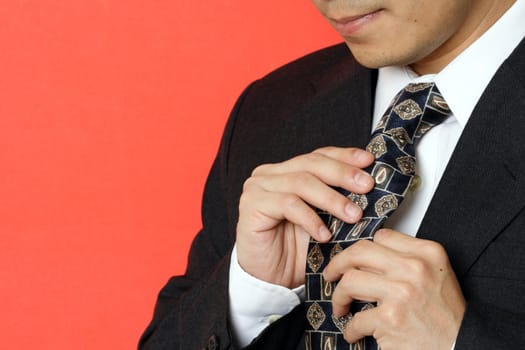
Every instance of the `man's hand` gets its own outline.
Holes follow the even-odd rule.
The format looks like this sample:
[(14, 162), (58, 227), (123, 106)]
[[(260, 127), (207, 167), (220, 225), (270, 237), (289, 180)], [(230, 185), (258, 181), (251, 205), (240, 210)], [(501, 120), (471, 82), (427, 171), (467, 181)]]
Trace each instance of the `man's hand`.
[(332, 298), (334, 316), (342, 316), (348, 313), (351, 300), (377, 301), (377, 307), (356, 313), (345, 330), (344, 337), (350, 344), (370, 334), (376, 339), (382, 350), (407, 349), (431, 349), (450, 350), (456, 338), (465, 310), (466, 304), (454, 272), (451, 268), (447, 255), (442, 246), (434, 242), (415, 238), (390, 230), (382, 229), (377, 232), (373, 241), (365, 240), (356, 243), (334, 257), (323, 272), (325, 279), (329, 281), (339, 281)]
[(356, 223), (362, 215), (361, 209), (332, 187), (340, 187), (356, 193), (367, 193), (373, 188), (374, 182), (371, 176), (362, 169), (373, 163), (374, 157), (371, 153), (355, 148), (342, 148), (328, 147), (279, 163), (259, 166), (245, 182), (239, 205), (239, 220), (237, 226), (237, 253), (240, 266), (248, 273), (262, 280), (290, 288), (296, 287), (304, 283), (307, 246), (310, 236), (320, 241), (327, 241), (330, 237), (330, 232), (312, 207), (324, 210), (349, 223)]

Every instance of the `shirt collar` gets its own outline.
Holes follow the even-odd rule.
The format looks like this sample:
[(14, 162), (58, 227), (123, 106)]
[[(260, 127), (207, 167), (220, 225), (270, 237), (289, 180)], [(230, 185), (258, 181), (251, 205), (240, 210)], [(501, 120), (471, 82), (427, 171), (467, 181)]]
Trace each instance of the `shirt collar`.
[(409, 67), (392, 66), (379, 69), (374, 115), (374, 123), (378, 120), (396, 93), (410, 82), (435, 81), (441, 93), (447, 102), (455, 117), (463, 128), (466, 124), (478, 101), (494, 75), (501, 65), (518, 45), (525, 36), (525, 0), (516, 0), (513, 6), (488, 30), (477, 40), (465, 50), (440, 72), (436, 74), (418, 77)]

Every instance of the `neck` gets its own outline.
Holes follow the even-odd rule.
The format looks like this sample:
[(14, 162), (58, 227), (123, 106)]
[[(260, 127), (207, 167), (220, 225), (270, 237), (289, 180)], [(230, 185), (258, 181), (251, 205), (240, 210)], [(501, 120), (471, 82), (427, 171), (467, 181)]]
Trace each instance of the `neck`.
[(497, 0), (495, 1), (484, 1), (485, 5), (480, 7), (476, 14), (470, 17), (454, 35), (441, 46), (429, 55), (409, 66), (419, 75), (432, 74), (438, 73), (463, 52), (467, 48), (484, 34), (491, 26), (495, 24), (498, 20), (513, 4), (516, 0)]

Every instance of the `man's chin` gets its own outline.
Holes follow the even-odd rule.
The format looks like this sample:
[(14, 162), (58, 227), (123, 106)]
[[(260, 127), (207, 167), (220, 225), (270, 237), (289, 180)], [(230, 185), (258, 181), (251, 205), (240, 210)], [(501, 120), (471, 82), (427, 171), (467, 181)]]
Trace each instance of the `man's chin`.
[(409, 66), (418, 61), (417, 58), (411, 56), (401, 55), (395, 55), (392, 49), (382, 49), (384, 50), (377, 49), (373, 50), (371, 49), (367, 49), (362, 45), (346, 42), (347, 46), (358, 63), (367, 68), (374, 69), (390, 66)]

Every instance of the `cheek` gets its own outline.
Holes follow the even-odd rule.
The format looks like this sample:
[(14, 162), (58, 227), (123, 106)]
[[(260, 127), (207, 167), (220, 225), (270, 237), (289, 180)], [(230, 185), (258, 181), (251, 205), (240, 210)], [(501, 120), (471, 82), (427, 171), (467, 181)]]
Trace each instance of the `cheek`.
[(461, 26), (465, 22), (469, 12), (468, 1), (460, 0), (449, 1), (442, 0), (429, 2), (425, 1), (418, 7), (409, 12), (406, 18), (407, 26), (412, 29), (413, 35), (423, 42), (438, 42), (443, 43), (455, 33)]
[[(388, 40), (392, 41), (391, 49), (399, 55), (405, 56), (407, 60), (404, 64), (409, 64), (425, 57), (441, 47), (447, 40), (451, 38), (458, 29), (463, 20), (461, 12), (457, 8), (452, 9), (446, 6), (439, 8), (429, 6), (426, 12), (421, 9), (411, 11), (409, 15), (398, 21), (391, 26), (390, 30), (386, 30), (385, 41)], [(458, 10), (454, 16), (447, 16), (439, 15), (439, 13), (448, 13), (452, 10)]]

